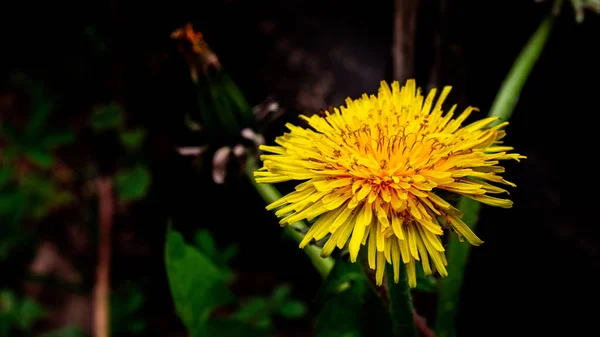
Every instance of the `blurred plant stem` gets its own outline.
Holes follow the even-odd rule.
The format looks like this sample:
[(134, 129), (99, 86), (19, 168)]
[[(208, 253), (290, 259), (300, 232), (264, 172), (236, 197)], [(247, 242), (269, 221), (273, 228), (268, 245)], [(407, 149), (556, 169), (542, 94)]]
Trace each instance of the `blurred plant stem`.
[(98, 262), (96, 272), (96, 281), (94, 291), (94, 310), (93, 337), (109, 337), (110, 325), (109, 319), (110, 315), (109, 309), (110, 283), (111, 232), (114, 210), (112, 180), (107, 177), (103, 177), (96, 180), (96, 185), (98, 197), (99, 221), (98, 254)]
[(402, 82), (409, 78), (414, 78), (415, 37), (419, 5), (419, 1), (411, 0), (394, 0), (393, 32), (392, 51), (392, 59), (393, 79)]
[[(536, 31), (525, 46), (515, 61), (506, 78), (502, 84), (493, 103), (488, 116), (495, 116), (500, 118), (494, 125), (509, 120), (518, 101), (522, 89), (549, 37), (554, 21), (554, 15), (549, 14), (541, 23)], [(455, 236), (450, 236), (448, 246), (446, 250), (448, 262), (448, 276), (440, 281), (435, 330), (439, 337), (456, 337), (456, 317), (465, 268), (470, 250), (470, 245), (460, 242)], [(474, 231), (476, 227), (481, 206), (479, 202), (465, 197), (461, 197), (457, 206), (464, 215), (463, 221)]]
[[(253, 174), (258, 168), (256, 162), (253, 158), (249, 158), (246, 163), (245, 172), (249, 180), (265, 202), (265, 203), (270, 204), (280, 199), (282, 195), (273, 185), (267, 184), (260, 184), (256, 182)], [(321, 252), (321, 248), (308, 244), (303, 250), (324, 280), (333, 268), (335, 262), (332, 257), (323, 258), (320, 256)], [(299, 244), (301, 242), (304, 236), (300, 231), (306, 231), (309, 227), (302, 221), (297, 222), (297, 223), (283, 227), (285, 233)]]

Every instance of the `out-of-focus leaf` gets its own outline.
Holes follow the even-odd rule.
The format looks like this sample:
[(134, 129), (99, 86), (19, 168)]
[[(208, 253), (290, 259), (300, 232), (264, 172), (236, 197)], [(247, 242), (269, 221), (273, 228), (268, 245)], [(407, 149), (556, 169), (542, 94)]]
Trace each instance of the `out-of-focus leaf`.
[(20, 304), (18, 315), (18, 321), (21, 329), (28, 330), (32, 328), (35, 323), (45, 315), (45, 310), (38, 304), (30, 299), (24, 298)]
[(98, 132), (107, 130), (112, 129), (116, 129), (122, 126), (124, 119), (125, 112), (121, 105), (115, 103), (111, 103), (99, 107), (93, 110), (90, 119), (90, 125), (93, 130)]
[(233, 295), (226, 286), (224, 278), (220, 270), (209, 259), (195, 248), (187, 244), (181, 234), (169, 228), (166, 239), (165, 258), (167, 273), (171, 291), (178, 315), (192, 336), (219, 336), (215, 334), (203, 334), (207, 327), (206, 323), (212, 310), (220, 306), (230, 303), (233, 299)]
[(347, 261), (338, 260), (328, 276), (319, 292), (317, 301), (321, 306), (316, 322), (315, 337), (365, 337), (369, 336), (388, 337), (393, 336), (390, 318), (387, 312), (368, 283), (360, 269), (359, 263), (351, 263)]
[(245, 301), (240, 308), (232, 317), (241, 321), (255, 325), (260, 322), (268, 321), (266, 325), (270, 325), (270, 317), (269, 313), (270, 307), (269, 302), (265, 298), (259, 297), (249, 299), (246, 303)]
[(289, 300), (280, 307), (279, 311), (280, 315), (286, 318), (293, 319), (301, 318), (306, 314), (307, 310), (305, 304), (299, 301), (293, 300)]
[(218, 250), (216, 244), (212, 235), (208, 230), (204, 229), (200, 229), (195, 232), (194, 239), (195, 243), (200, 250), (212, 259), (214, 257), (218, 254)]
[(14, 329), (26, 332), (30, 331), (34, 324), (45, 315), (45, 310), (40, 305), (28, 298), (21, 299), (17, 298), (13, 292), (9, 290), (2, 290), (0, 293), (0, 336), (4, 336), (3, 333), (7, 336), (10, 331)]
[(73, 143), (75, 139), (75, 134), (71, 131), (58, 131), (49, 134), (42, 139), (42, 143), (45, 149), (55, 149)]
[(132, 168), (122, 170), (116, 174), (115, 179), (117, 195), (120, 201), (126, 202), (138, 200), (146, 196), (151, 184), (151, 175), (149, 171), (145, 166), (138, 165)]
[(288, 300), (290, 296), (291, 292), (291, 288), (288, 284), (285, 284), (278, 286), (273, 292), (271, 296), (271, 302), (272, 300), (274, 306), (278, 308), (282, 307)]
[[(26, 195), (23, 190), (14, 190), (16, 191), (5, 192), (0, 194), (0, 216), (6, 216), (10, 214), (14, 214), (22, 210), (26, 202)], [(6, 227), (5, 223), (3, 227)]]
[(138, 313), (144, 303), (144, 293), (135, 283), (128, 283), (118, 289), (118, 291), (112, 293), (110, 304), (111, 308), (110, 312), (111, 316), (111, 331), (112, 335), (119, 335), (125, 333), (129, 335), (138, 335), (144, 332), (147, 325), (145, 321), (138, 317)]
[(228, 264), (232, 261), (235, 256), (237, 256), (238, 250), (238, 246), (236, 245), (231, 244), (226, 247), (225, 248), (223, 252), (222, 257), (225, 263)]
[(120, 132), (120, 140), (122, 144), (127, 150), (132, 151), (138, 150), (142, 145), (146, 135), (146, 130), (140, 128), (136, 128), (136, 129), (124, 131)]
[(25, 154), (28, 160), (41, 168), (46, 169), (51, 168), (55, 163), (55, 156), (51, 153), (43, 149), (39, 148), (29, 148)]

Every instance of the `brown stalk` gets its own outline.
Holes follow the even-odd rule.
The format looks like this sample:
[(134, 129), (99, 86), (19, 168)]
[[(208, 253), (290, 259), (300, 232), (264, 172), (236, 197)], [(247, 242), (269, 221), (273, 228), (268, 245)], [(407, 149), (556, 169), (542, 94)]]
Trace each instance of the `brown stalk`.
[(99, 222), (98, 255), (98, 262), (96, 272), (96, 281), (94, 290), (93, 337), (109, 337), (110, 333), (110, 313), (109, 309), (110, 283), (111, 232), (114, 210), (114, 204), (112, 186), (112, 180), (108, 177), (103, 177), (96, 180), (96, 185), (98, 196)]
[(418, 1), (414, 0), (394, 0), (394, 7), (393, 36), (392, 48), (393, 68), (393, 74), (394, 80), (404, 81), (414, 77), (415, 38), (418, 12)]

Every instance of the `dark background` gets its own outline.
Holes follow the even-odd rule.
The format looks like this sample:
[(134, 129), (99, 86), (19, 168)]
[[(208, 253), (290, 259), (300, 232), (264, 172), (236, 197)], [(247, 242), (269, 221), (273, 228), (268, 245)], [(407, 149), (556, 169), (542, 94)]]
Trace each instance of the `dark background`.
[[(139, 255), (115, 252), (113, 283), (142, 278), (151, 294), (146, 310), (155, 319), (152, 335), (168, 335), (166, 331), (181, 330), (173, 312), (163, 267), (162, 248), (167, 218), (172, 218), (176, 227), (189, 232), (198, 227), (211, 228), (220, 243), (239, 242), (242, 253), (233, 265), (244, 281), (241, 292), (266, 292), (276, 282), (291, 281), (297, 294), (309, 302), (321, 282), (295, 244), (281, 240), (281, 229), (249, 187), (214, 186), (207, 175), (199, 175), (188, 159), (177, 156), (173, 146), (195, 142), (183, 132), (183, 114), (193, 103), (185, 66), (179, 58), (169, 33), (189, 20), (200, 31), (253, 105), (273, 95), (286, 107), (285, 120), (296, 121), (298, 112), (311, 113), (329, 104), (340, 105), (346, 97), (375, 92), (381, 79), (391, 79), (392, 2), (296, 1), (195, 1), (146, 2), (116, 1), (72, 3), (7, 4), (2, 15), (2, 73), (7, 75), (16, 70), (23, 70), (42, 80), (58, 98), (59, 108), (53, 117), (54, 124), (77, 126), (93, 105), (113, 100), (122, 101), (128, 110), (128, 121), (148, 128), (154, 177), (150, 196), (132, 209), (129, 216), (117, 221), (117, 232), (132, 232), (150, 254)], [(598, 93), (600, 16), (587, 11), (584, 23), (577, 25), (570, 7), (564, 6), (546, 47), (527, 82), (509, 126), (506, 141), (529, 159), (507, 165), (507, 179), (519, 185), (510, 192), (515, 204), (511, 210), (484, 208), (477, 233), (486, 243), (471, 252), (458, 319), (460, 336), (479, 336), (517, 334), (540, 335), (558, 333), (589, 334), (596, 330), (599, 276), (595, 157), (597, 138)], [(513, 61), (551, 6), (527, 1), (448, 1), (446, 13), (439, 15), (439, 1), (421, 1), (417, 28), (415, 72), (419, 86), (427, 86), (434, 55), (433, 30), (443, 29), (441, 83), (455, 86), (449, 101), (460, 102), (459, 109), (473, 104), (486, 114)], [(117, 164), (110, 145), (82, 137), (79, 147), (64, 155), (72, 164), (95, 158), (109, 174)], [(270, 126), (265, 135), (268, 142), (283, 131), (282, 120)], [(60, 237), (60, 229), (47, 225), (47, 236)], [(429, 298), (423, 298), (424, 313), (430, 315)]]

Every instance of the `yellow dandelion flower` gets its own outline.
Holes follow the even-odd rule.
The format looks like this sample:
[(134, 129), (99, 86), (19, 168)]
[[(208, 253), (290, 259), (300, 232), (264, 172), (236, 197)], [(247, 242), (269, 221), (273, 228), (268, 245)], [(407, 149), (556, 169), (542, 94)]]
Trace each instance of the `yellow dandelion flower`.
[(269, 211), (278, 208), (276, 212), (282, 226), (305, 219), (310, 221), (316, 219), (300, 244), (302, 248), (313, 240), (320, 240), (329, 236), (322, 250), (322, 256), (329, 256), (335, 248), (343, 248), (347, 243), (351, 261), (355, 262), (362, 245), (366, 245), (369, 267), (376, 270), (376, 283), (382, 283), (386, 263), (393, 264), (394, 280), (398, 283), (400, 262), (405, 264), (410, 286), (416, 287), (416, 261), (420, 261), (426, 275), (437, 271), (442, 277), (447, 275), (444, 248), (442, 241), (443, 229), (452, 230), (474, 246), (483, 243), (461, 219), (462, 214), (440, 195), (442, 191), (463, 195), (489, 205), (510, 208), (513, 202), (490, 195), (509, 192), (491, 183), (516, 186), (497, 175), (505, 170), (498, 165), (500, 160), (526, 158), (518, 154), (508, 153), (514, 148), (502, 144), (506, 122), (491, 126), (497, 117), (485, 118), (463, 127), (461, 125), (475, 108), (469, 107), (453, 120), (455, 105), (445, 115), (442, 110), (442, 104), (452, 87), (445, 87), (435, 102), (436, 89), (432, 89), (426, 97), (422, 96), (414, 80), (408, 80), (403, 88), (395, 81), (391, 87), (383, 81), (377, 95), (364, 95), (358, 100), (346, 99), (346, 105), (311, 117), (301, 116), (313, 129), (286, 124), (289, 132), (276, 139), (277, 146), (260, 146), (261, 150), (271, 154), (260, 155), (264, 166), (254, 173), (257, 183), (275, 183), (293, 180), (306, 180), (298, 185), (294, 191), (266, 207)]

